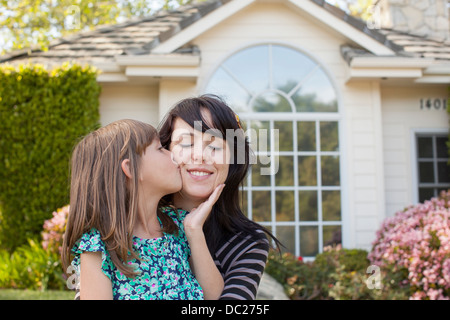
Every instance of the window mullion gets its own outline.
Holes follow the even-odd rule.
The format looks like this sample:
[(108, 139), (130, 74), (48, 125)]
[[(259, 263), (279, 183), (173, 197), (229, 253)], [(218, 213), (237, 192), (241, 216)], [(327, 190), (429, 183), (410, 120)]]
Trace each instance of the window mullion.
[(316, 148), (317, 154), (316, 158), (317, 176), (317, 182), (318, 192), (317, 196), (318, 206), (318, 234), (319, 254), (323, 249), (323, 241), (322, 222), (323, 218), (322, 205), (322, 177), (321, 154), (321, 150), (320, 127), (320, 121), (317, 120), (315, 123), (316, 135)]
[(275, 145), (274, 132), (274, 121), (270, 120), (269, 124), (270, 130), (270, 149), (271, 159), (270, 164), (271, 168), (270, 173), (270, 181), (271, 189), (270, 193), (271, 197), (271, 211), (272, 227), (272, 231), (273, 229), (275, 236), (276, 234), (276, 208), (275, 185), (275, 174), (274, 170), (275, 154), (274, 149)]
[(298, 182), (298, 148), (297, 121), (292, 121), (293, 131), (292, 129), (293, 135), (293, 148), (294, 158), (293, 162), (294, 166), (294, 207), (295, 213), (294, 211), (295, 231), (294, 233), (295, 237), (295, 255), (300, 257), (300, 248), (299, 244), (300, 240), (299, 219), (299, 205), (298, 201), (299, 197)]

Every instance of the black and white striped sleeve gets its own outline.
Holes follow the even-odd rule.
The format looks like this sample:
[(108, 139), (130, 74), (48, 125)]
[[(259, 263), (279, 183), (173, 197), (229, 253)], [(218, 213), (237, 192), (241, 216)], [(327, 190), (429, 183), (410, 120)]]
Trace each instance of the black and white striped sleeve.
[(224, 289), (220, 299), (223, 300), (255, 300), (256, 294), (266, 263), (268, 255), (269, 245), (267, 238), (263, 235), (261, 239), (257, 241), (253, 240), (249, 236), (244, 238), (235, 235), (216, 252), (216, 264), (220, 263), (220, 269), (224, 278)]

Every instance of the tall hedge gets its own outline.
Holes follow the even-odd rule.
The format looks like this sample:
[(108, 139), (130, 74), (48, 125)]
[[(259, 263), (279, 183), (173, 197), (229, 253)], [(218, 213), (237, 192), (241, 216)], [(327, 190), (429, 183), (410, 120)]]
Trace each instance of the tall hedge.
[(26, 243), (28, 238), (37, 238), (40, 234), (44, 221), (52, 216), (52, 212), (68, 203), (69, 199), (69, 162), (73, 146), (80, 137), (99, 127), (99, 96), (101, 89), (96, 80), (97, 72), (93, 67), (65, 64), (51, 71), (46, 70), (43, 66), (27, 64), (16, 67), (8, 65), (0, 65), (0, 242), (0, 246), (12, 251), (20, 245)]

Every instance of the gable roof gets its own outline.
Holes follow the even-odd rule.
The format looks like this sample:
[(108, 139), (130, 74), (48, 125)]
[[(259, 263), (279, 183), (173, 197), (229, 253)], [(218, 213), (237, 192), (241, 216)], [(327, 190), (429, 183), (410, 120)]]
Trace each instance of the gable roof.
[[(0, 57), (0, 63), (8, 62), (15, 63), (31, 61), (48, 65), (60, 64), (66, 61), (76, 61), (81, 63), (100, 64), (116, 61), (117, 57), (125, 56), (132, 57), (157, 53), (188, 55), (198, 55), (196, 48), (182, 48), (189, 40), (188, 32), (204, 21), (209, 17), (210, 24), (220, 22), (216, 20), (221, 10), (225, 12), (227, 8), (234, 6), (234, 11), (228, 8), (229, 15), (258, 0), (209, 0), (201, 3), (181, 7), (177, 10), (162, 12), (154, 16), (130, 20), (120, 24), (98, 27), (91, 31), (78, 33), (52, 42), (49, 47), (48, 51), (32, 50), (25, 50), (15, 51)], [(369, 29), (366, 23), (349, 15), (344, 11), (322, 0), (285, 0), (288, 4), (296, 6), (306, 10), (316, 18), (330, 25), (334, 22), (339, 22), (341, 27), (345, 27), (358, 37), (354, 41), (361, 47), (344, 46), (341, 51), (343, 57), (350, 66), (352, 58), (364, 56), (393, 56), (415, 58), (427, 58), (450, 63), (450, 41), (439, 41), (387, 29)], [(190, 38), (203, 31), (197, 27), (197, 32), (190, 32)], [(374, 45), (372, 50), (366, 43), (371, 41)], [(331, 16), (334, 21), (328, 23)], [(339, 31), (345, 34), (345, 29)], [(212, 19), (214, 13), (217, 16)]]

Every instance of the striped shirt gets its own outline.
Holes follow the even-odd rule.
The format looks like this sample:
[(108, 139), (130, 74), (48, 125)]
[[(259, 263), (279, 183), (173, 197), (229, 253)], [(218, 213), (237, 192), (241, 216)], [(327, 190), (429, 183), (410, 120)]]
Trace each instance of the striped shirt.
[(249, 235), (243, 238), (242, 233), (236, 234), (220, 245), (214, 256), (214, 262), (224, 278), (224, 289), (220, 298), (222, 300), (254, 300), (256, 296), (257, 290), (264, 270), (268, 255), (269, 243), (265, 234), (263, 231), (258, 231), (261, 237), (257, 241)]

